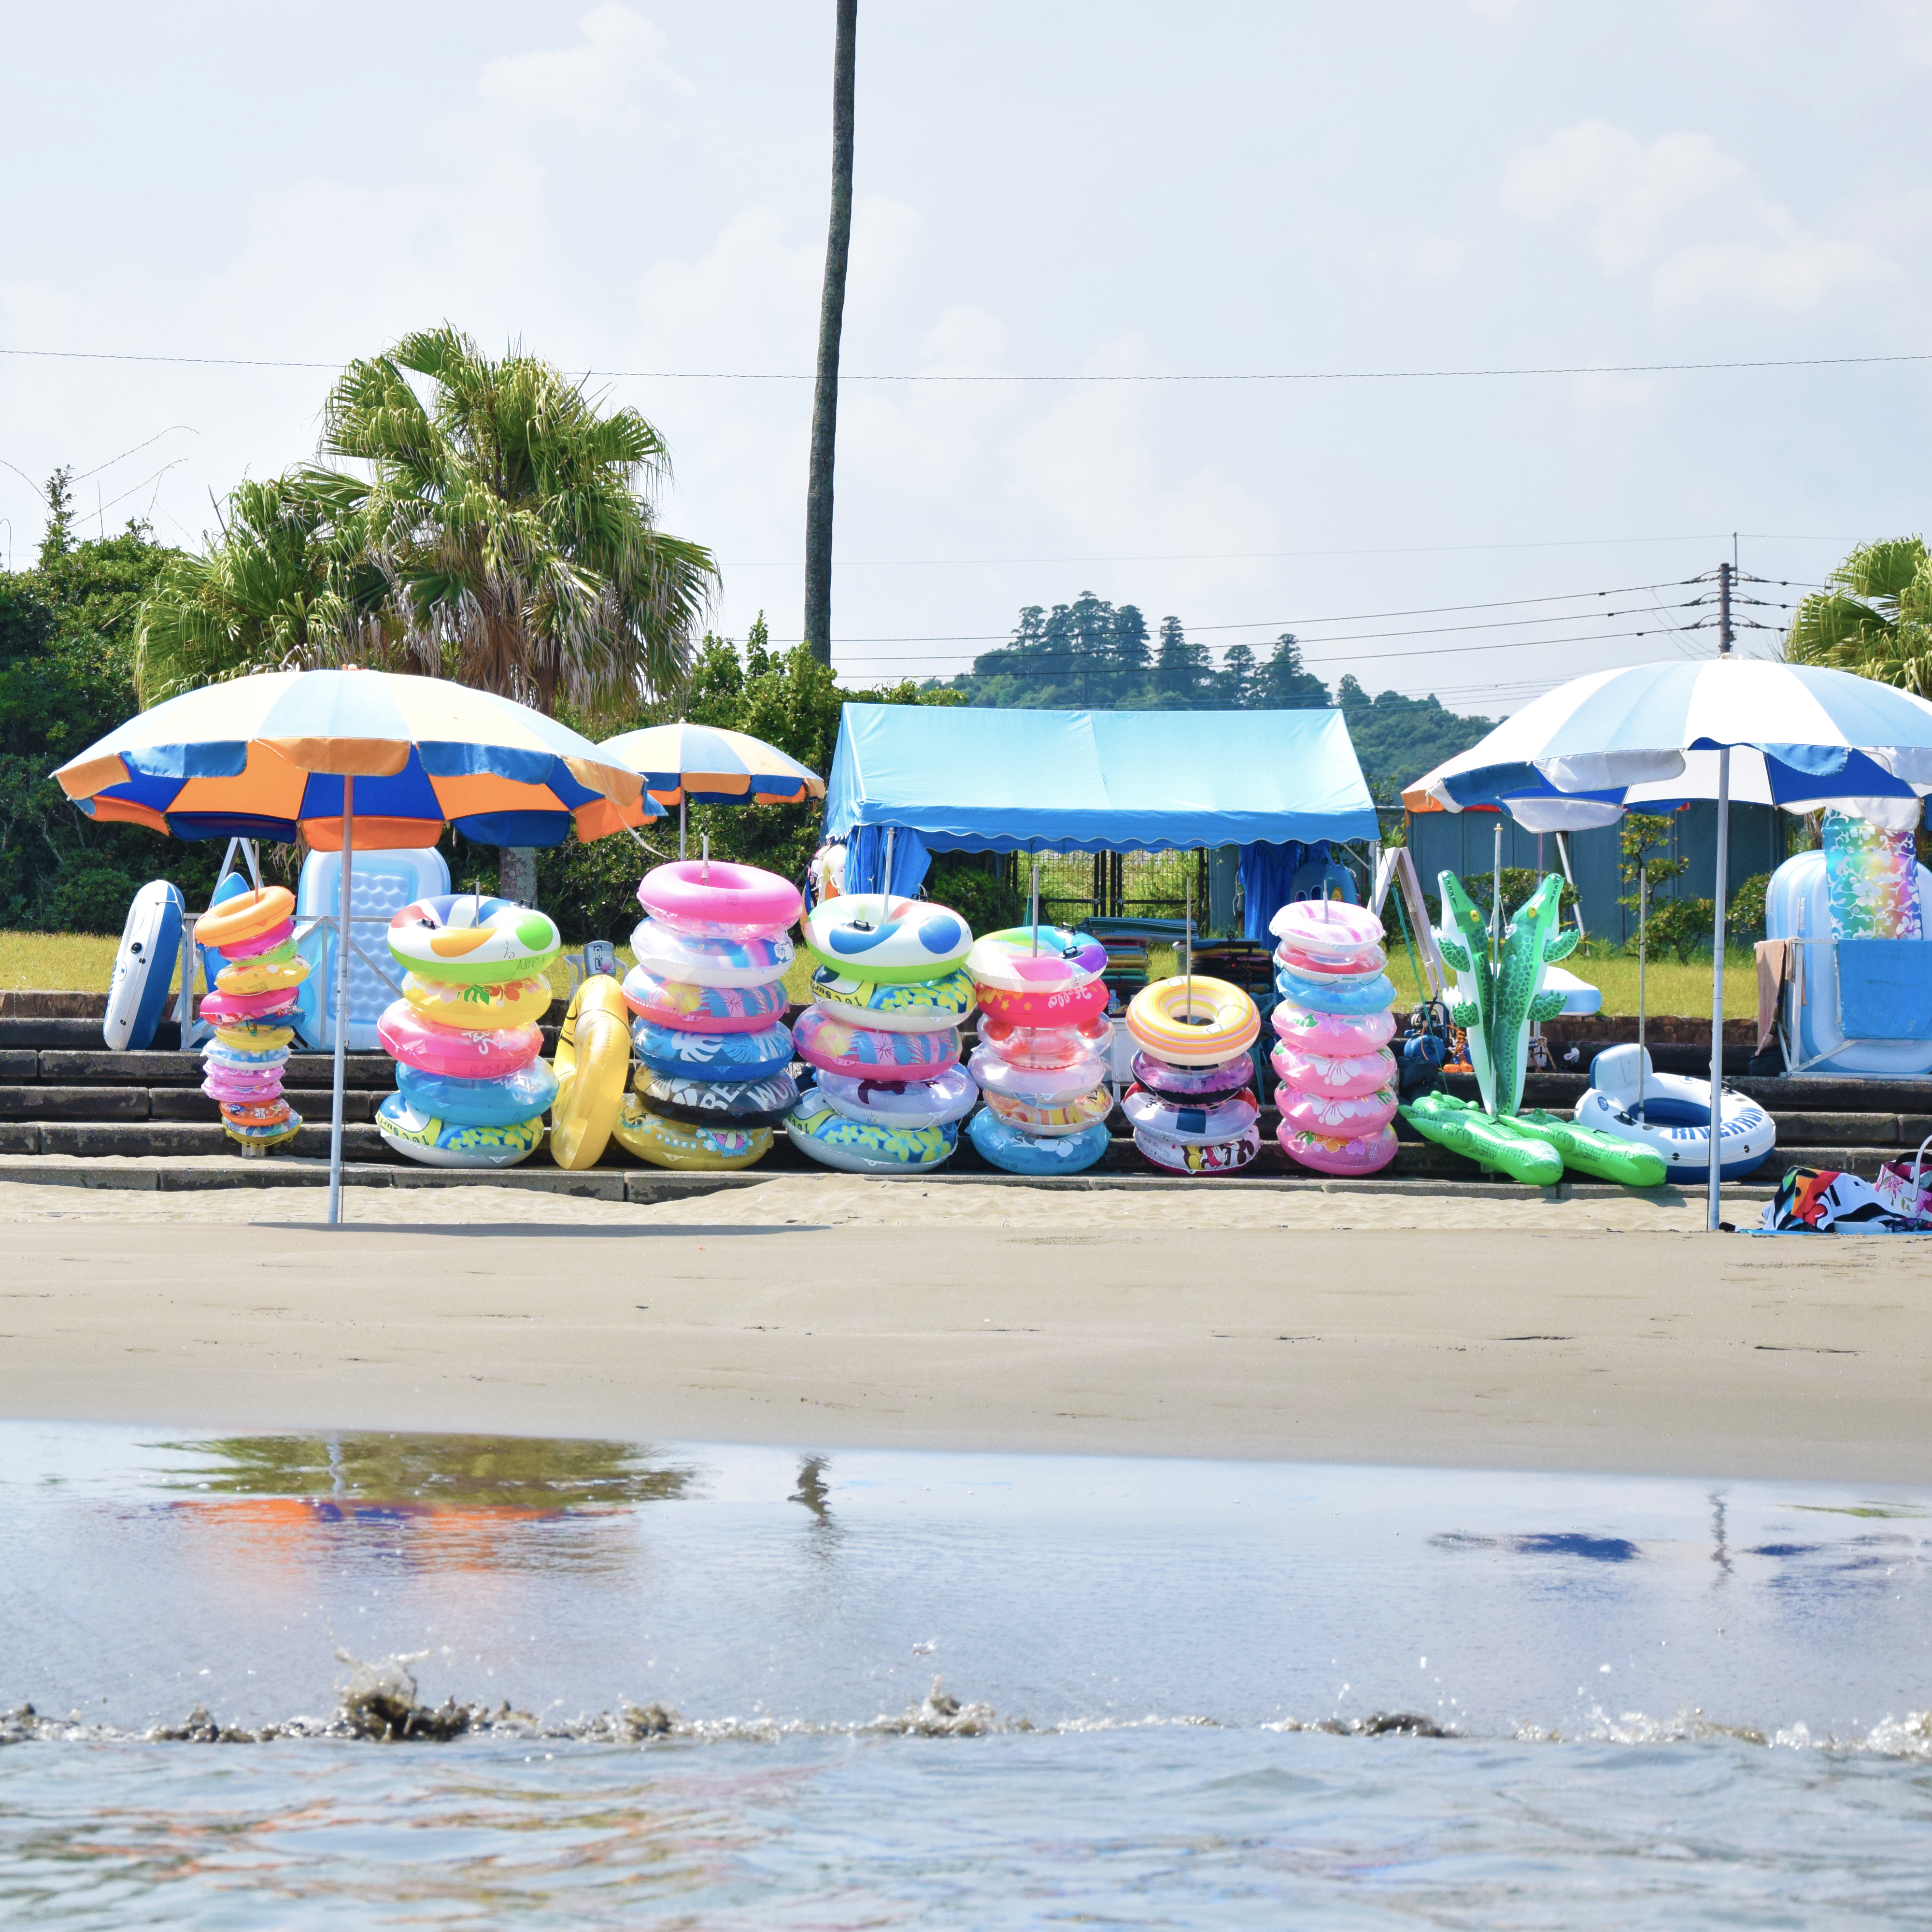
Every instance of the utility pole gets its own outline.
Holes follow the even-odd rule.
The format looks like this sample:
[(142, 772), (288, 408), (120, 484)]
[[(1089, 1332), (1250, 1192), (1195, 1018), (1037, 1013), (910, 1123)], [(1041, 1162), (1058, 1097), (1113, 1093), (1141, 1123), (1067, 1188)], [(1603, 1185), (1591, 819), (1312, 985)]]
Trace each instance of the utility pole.
[(832, 200), (824, 280), (808, 484), (804, 638), (815, 658), (828, 666), (831, 661), (831, 598), (835, 464), (839, 358), (852, 212), (856, 0), (836, 0)]
[(1727, 562), (1720, 563), (1719, 568), (1719, 628), (1718, 655), (1721, 657), (1730, 654), (1732, 641), (1730, 607), (1733, 566)]

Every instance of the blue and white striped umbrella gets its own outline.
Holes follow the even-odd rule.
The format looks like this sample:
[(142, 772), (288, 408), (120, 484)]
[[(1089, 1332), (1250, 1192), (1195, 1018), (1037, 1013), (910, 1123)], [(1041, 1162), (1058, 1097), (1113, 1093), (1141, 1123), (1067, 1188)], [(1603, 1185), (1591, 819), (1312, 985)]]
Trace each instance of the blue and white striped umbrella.
[(1918, 823), (1921, 799), (1932, 791), (1932, 704), (1895, 688), (1838, 670), (1725, 656), (1700, 662), (1668, 662), (1588, 674), (1538, 698), (1480, 742), (1405, 788), (1402, 801), (1412, 812), (1498, 806), (1532, 831), (1573, 830), (1614, 823), (1627, 806), (1662, 808), (1719, 796), (1718, 752), (1730, 750), (1728, 797), (1804, 813), (1828, 805), (1900, 830)]

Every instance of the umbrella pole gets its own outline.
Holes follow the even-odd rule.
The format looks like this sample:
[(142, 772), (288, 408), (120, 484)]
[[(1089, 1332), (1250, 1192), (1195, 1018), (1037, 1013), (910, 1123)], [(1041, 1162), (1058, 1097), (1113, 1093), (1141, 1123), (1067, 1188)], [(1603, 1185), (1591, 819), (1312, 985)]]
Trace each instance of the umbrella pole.
[(1647, 934), (1647, 862), (1640, 859), (1640, 934), (1638, 1040), (1640, 1052), (1636, 1118), (1642, 1122), (1645, 1097), (1644, 1062), (1646, 1045)]
[(351, 879), (353, 848), (352, 776), (345, 776), (338, 926), (337, 990), (334, 1018), (334, 1046), (328, 1221), (332, 1226), (340, 1224), (340, 1193), (350, 971)]
[(1717, 807), (1717, 838), (1714, 902), (1714, 976), (1709, 1102), (1708, 1158), (1707, 1193), (1707, 1232), (1718, 1232), (1720, 1224), (1720, 1112), (1724, 1024), (1724, 952), (1728, 856), (1730, 748), (1720, 750)]
[(686, 802), (681, 789), (679, 808), (680, 833), (679, 858), (682, 863), (686, 858)]
[(1030, 898), (1030, 915), (1031, 929), (1031, 953), (1036, 957), (1038, 950), (1039, 899), (1038, 866), (1036, 856), (1032, 860)]

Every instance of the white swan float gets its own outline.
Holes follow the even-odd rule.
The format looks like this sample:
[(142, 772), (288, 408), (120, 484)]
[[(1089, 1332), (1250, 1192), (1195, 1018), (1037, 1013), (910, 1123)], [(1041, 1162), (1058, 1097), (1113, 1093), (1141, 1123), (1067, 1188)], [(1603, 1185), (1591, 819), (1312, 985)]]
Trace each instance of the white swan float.
[[(1708, 1172), (1710, 1121), (1708, 1080), (1655, 1072), (1647, 1051), (1629, 1042), (1604, 1049), (1591, 1063), (1591, 1085), (1574, 1111), (1575, 1123), (1651, 1148), (1665, 1160), (1673, 1174), (1692, 1180)], [(1776, 1146), (1775, 1124), (1762, 1108), (1744, 1095), (1725, 1088), (1720, 1094), (1720, 1176), (1724, 1181), (1741, 1180), (1762, 1166)]]

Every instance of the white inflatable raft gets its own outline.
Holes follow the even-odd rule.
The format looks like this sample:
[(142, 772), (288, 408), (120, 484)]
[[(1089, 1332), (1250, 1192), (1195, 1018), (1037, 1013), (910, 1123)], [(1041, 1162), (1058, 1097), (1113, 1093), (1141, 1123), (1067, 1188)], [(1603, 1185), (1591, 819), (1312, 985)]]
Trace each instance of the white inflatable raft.
[[(1651, 1148), (1664, 1158), (1676, 1177), (1690, 1184), (1708, 1172), (1709, 1148), (1708, 1081), (1654, 1072), (1646, 1051), (1627, 1042), (1599, 1052), (1591, 1065), (1591, 1086), (1574, 1111), (1575, 1123)], [(1724, 1181), (1742, 1179), (1760, 1167), (1775, 1148), (1775, 1127), (1768, 1114), (1747, 1096), (1725, 1088), (1720, 1095), (1720, 1176)]]

